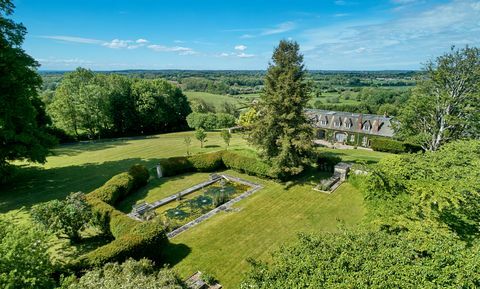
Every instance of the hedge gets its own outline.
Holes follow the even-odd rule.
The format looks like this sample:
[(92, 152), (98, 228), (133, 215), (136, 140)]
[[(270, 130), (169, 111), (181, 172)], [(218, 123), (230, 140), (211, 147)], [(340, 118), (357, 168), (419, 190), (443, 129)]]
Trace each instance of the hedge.
[(322, 171), (332, 171), (334, 170), (334, 166), (340, 162), (341, 162), (341, 158), (337, 156), (325, 154), (323, 153), (319, 153), (317, 157), (316, 164), (317, 162), (317, 168)]
[(172, 176), (184, 173), (197, 171), (210, 172), (226, 168), (233, 169), (246, 174), (271, 178), (278, 178), (277, 174), (273, 173), (271, 169), (267, 164), (256, 159), (243, 156), (227, 151), (218, 151), (218, 152), (202, 154), (188, 157), (175, 157), (161, 160), (160, 164), (162, 168), (162, 172), (164, 176)]
[(225, 167), (236, 170), (240, 172), (261, 177), (278, 178), (279, 176), (273, 172), (270, 166), (265, 163), (253, 158), (248, 157), (239, 155), (228, 151), (224, 151), (222, 157), (223, 162)]
[(167, 245), (168, 241), (163, 225), (158, 221), (154, 220), (136, 224), (137, 225), (130, 229), (130, 233), (121, 236), (108, 244), (98, 248), (80, 257), (78, 261), (82, 267), (87, 267), (100, 266), (108, 262), (121, 262), (129, 258), (139, 259), (140, 258), (147, 257), (154, 260), (160, 260), (162, 256), (162, 249)]
[(395, 153), (404, 153), (406, 150), (404, 143), (402, 142), (391, 139), (383, 138), (373, 138), (369, 141), (371, 141), (371, 148), (376, 151)]
[(130, 168), (128, 172), (119, 174), (113, 177), (102, 186), (87, 195), (87, 200), (92, 206), (94, 217), (105, 233), (109, 233), (114, 237), (113, 241), (86, 254), (79, 257), (75, 265), (83, 267), (99, 266), (107, 262), (111, 262), (116, 261), (120, 262), (130, 257), (135, 258), (149, 257), (159, 258), (163, 248), (168, 239), (164, 230), (164, 226), (156, 221), (138, 222), (112, 206), (137, 188), (147, 183), (149, 176), (147, 169), (143, 166), (135, 165)]

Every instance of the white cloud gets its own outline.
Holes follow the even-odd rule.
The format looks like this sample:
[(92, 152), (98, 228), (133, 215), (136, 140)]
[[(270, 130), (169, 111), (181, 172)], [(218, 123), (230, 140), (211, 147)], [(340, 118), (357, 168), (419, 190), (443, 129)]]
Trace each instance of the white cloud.
[(162, 45), (152, 44), (153, 45), (148, 45), (147, 47), (155, 51), (160, 52), (178, 52), (179, 55), (192, 55), (197, 53), (191, 48), (179, 46), (173, 46), (171, 47)]
[(66, 59), (56, 58), (51, 57), (49, 58), (38, 58), (36, 59), (40, 64), (45, 65), (75, 66), (88, 64), (92, 64), (94, 62), (87, 60), (85, 60), (77, 58), (70, 58)]
[[(401, 63), (405, 64), (404, 68), (412, 68), (411, 64), (414, 60), (418, 64), (414, 68), (419, 68), (421, 63), (448, 50), (451, 45), (463, 46), (467, 44), (474, 46), (480, 45), (480, 0), (454, 0), (449, 3), (426, 7), (421, 10), (417, 9), (402, 13), (394, 14), (395, 18), (384, 21), (372, 18), (372, 21), (344, 23), (305, 31), (302, 36), (306, 40), (301, 43), (307, 61), (316, 67), (343, 69), (342, 64), (350, 68), (355, 65), (364, 69), (374, 68), (391, 69), (402, 68)], [(362, 57), (357, 56), (361, 53)]]
[(223, 57), (227, 57), (231, 55), (231, 53), (230, 53), (222, 52), (224, 53), (220, 53), (219, 56)]
[(249, 34), (244, 34), (239, 37), (243, 39), (253, 38), (256, 36)]
[(40, 36), (40, 38), (42, 38), (56, 40), (67, 42), (79, 43), (86, 44), (101, 44), (104, 42), (103, 41), (95, 39), (79, 37), (71, 36), (66, 36), (60, 35), (58, 36)]
[(237, 53), (237, 57), (244, 58), (251, 58), (255, 56), (254, 54), (247, 54), (243, 52), (238, 54)]
[(264, 29), (261, 35), (269, 35), (278, 34), (282, 33), (287, 32), (294, 29), (295, 27), (295, 23), (290, 21), (288, 22), (281, 23), (276, 26), (273, 28)]
[(148, 40), (140, 38), (141, 39), (138, 39), (134, 42), (141, 44), (145, 44), (149, 42)]
[(113, 39), (112, 41), (103, 43), (102, 45), (107, 47), (110, 48), (115, 49), (124, 48), (128, 48), (132, 42), (131, 40), (127, 40)]
[(243, 51), (247, 49), (247, 46), (243, 45), (237, 45), (233, 48), (236, 50)]
[(338, 13), (333, 15), (335, 16), (333, 17), (345, 17), (351, 15), (348, 13)]

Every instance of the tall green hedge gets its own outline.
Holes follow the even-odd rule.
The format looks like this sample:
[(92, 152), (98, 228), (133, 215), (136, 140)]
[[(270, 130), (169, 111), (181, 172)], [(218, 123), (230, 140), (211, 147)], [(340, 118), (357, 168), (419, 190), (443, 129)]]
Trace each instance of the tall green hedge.
[(402, 142), (391, 139), (383, 138), (373, 138), (370, 140), (371, 144), (371, 148), (376, 151), (395, 153), (402, 153), (406, 152), (406, 149), (404, 143)]
[(162, 172), (164, 176), (172, 176), (184, 173), (196, 171), (211, 172), (226, 168), (233, 169), (246, 174), (270, 178), (278, 178), (278, 175), (272, 172), (271, 168), (265, 163), (254, 158), (246, 157), (227, 151), (219, 151), (217, 152), (209, 153), (186, 157), (174, 157), (161, 160), (160, 164), (162, 168)]
[(83, 267), (99, 266), (107, 262), (117, 261), (120, 262), (130, 257), (135, 258), (148, 257), (156, 259), (160, 258), (162, 249), (168, 241), (163, 225), (155, 221), (139, 222), (129, 217), (112, 206), (139, 187), (147, 183), (149, 176), (148, 170), (144, 166), (138, 165), (133, 165), (128, 172), (119, 174), (113, 177), (102, 186), (87, 195), (87, 200), (92, 206), (95, 219), (105, 232), (110, 234), (115, 238), (112, 242), (86, 254), (80, 257), (76, 265)]

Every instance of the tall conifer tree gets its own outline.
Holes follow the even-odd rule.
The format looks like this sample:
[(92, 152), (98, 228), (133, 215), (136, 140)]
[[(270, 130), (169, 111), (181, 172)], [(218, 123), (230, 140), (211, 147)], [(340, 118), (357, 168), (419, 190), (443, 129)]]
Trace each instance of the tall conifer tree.
[(309, 100), (309, 87), (305, 79), (306, 73), (303, 62), (303, 56), (299, 51), (299, 45), (293, 41), (282, 40), (275, 49), (272, 57), (272, 61), (265, 77), (265, 87), (258, 105), (258, 116), (253, 124), (248, 136), (250, 143), (259, 148), (262, 157), (271, 164), (273, 169), (283, 177), (300, 173), (306, 164), (310, 162), (313, 146), (313, 130), (304, 112), (306, 105)]

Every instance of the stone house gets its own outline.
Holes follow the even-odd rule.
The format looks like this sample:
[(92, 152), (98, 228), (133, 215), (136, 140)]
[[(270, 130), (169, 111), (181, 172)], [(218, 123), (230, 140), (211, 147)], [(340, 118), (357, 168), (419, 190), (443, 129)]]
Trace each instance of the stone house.
[(357, 146), (370, 147), (370, 139), (373, 137), (392, 137), (394, 134), (391, 124), (391, 117), (384, 115), (365, 114), (323, 110), (315, 109), (307, 109), (306, 113), (316, 131), (316, 140), (324, 140), (333, 143), (339, 143)]

